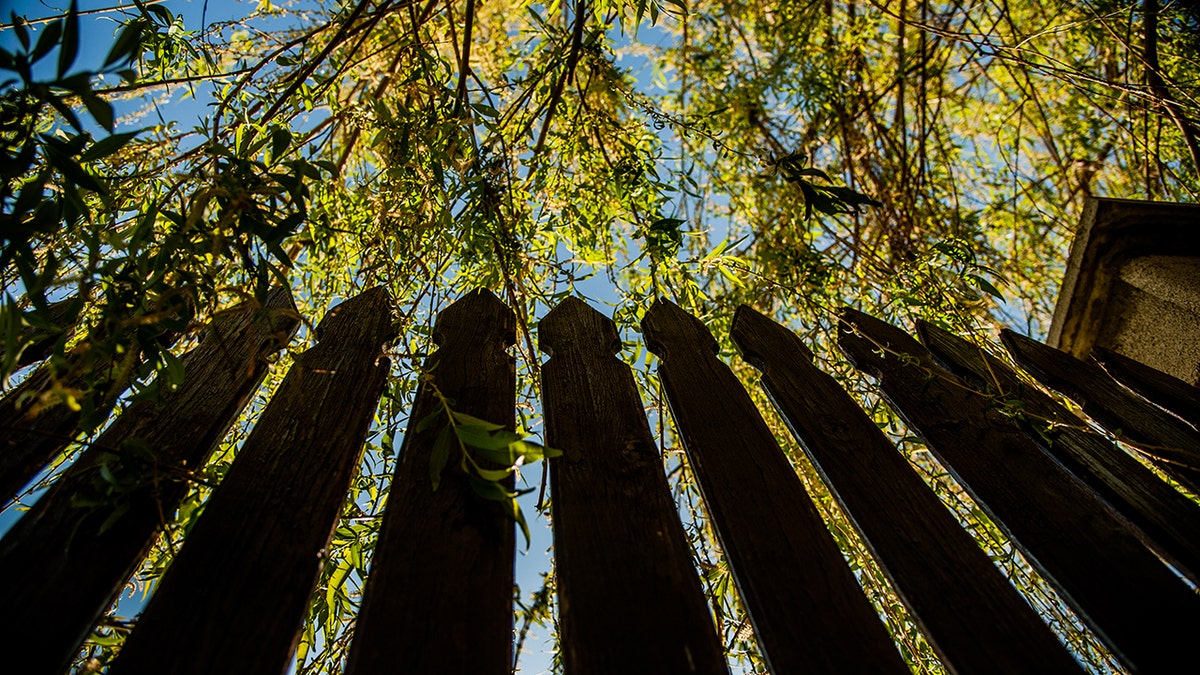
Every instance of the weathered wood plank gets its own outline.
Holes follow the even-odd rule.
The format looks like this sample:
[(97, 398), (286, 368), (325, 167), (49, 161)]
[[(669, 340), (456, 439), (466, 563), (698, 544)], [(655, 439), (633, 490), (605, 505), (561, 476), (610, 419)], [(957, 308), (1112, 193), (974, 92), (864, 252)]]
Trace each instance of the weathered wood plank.
[(727, 673), (720, 644), (693, 565), (690, 552), (630, 368), (615, 356), (620, 344), (615, 324), (580, 300), (568, 297), (539, 323), (540, 348), (551, 357), (542, 369), (547, 443), (565, 454), (550, 461), (556, 567), (558, 579), (560, 641), (566, 673), (627, 673), (633, 663), (641, 671), (659, 673)]
[(812, 364), (812, 353), (794, 333), (744, 305), (736, 312), (731, 335), (746, 359), (762, 371), (762, 384), (848, 514), (943, 661), (953, 673), (1081, 672), (1075, 661), (1029, 605), (911, 467), (882, 432), (835, 380)]
[(1092, 355), (1105, 369), (1110, 376), (1149, 400), (1178, 415), (1189, 422), (1195, 427), (1200, 427), (1200, 388), (1113, 351), (1103, 348), (1094, 348)]
[(453, 402), (453, 410), (513, 429), (515, 411), (515, 373), (513, 360), (505, 350), (515, 339), (514, 313), (487, 291), (477, 289), (441, 312), (434, 330), (440, 348), (428, 358), (404, 440), (368, 578), (346, 669), (348, 675), (405, 672), (504, 674), (511, 672), (514, 520), (474, 493), (464, 473), (453, 468), (447, 470), (435, 492), (430, 479), (431, 454), (441, 424), (418, 432), (415, 427), (441, 406), (435, 391)]
[(1128, 525), (1083, 484), (1039, 448), (989, 400), (934, 363), (931, 354), (905, 331), (849, 308), (843, 311), (838, 344), (857, 367), (878, 377), (882, 391), (927, 445), (1047, 578), (1112, 647), (1121, 659), (1141, 672), (1178, 672), (1179, 665), (1194, 658), (1196, 634), (1200, 634), (1200, 599), (1135, 537)]
[(648, 348), (660, 357), (659, 374), (686, 452), (759, 641), (772, 672), (908, 672), (887, 633), (859, 586), (794, 470), (750, 398), (729, 368), (716, 357), (717, 344), (704, 324), (675, 305), (660, 298), (645, 315), (642, 325)]
[[(1100, 494), (1111, 505), (1148, 535), (1154, 548), (1174, 562), (1195, 581), (1200, 582), (1200, 506), (1191, 501), (1109, 440), (1089, 431), (1068, 409), (1034, 387), (1021, 381), (1011, 368), (987, 352), (931, 324), (920, 322), (917, 327), (922, 341), (958, 375), (967, 377), (985, 393), (1022, 401), (1027, 419), (1025, 425), (1039, 441), (1044, 433), (1050, 440), (1043, 447), (1072, 472)], [(1049, 429), (1035, 429), (1051, 423), (1056, 425)]]
[(115, 674), (286, 673), (312, 590), (318, 582), (322, 556), (342, 508), (390, 368), (381, 348), (394, 337), (390, 298), (383, 287), (373, 288), (333, 308), (317, 328), (319, 343), (299, 356), (246, 440), (224, 480), (220, 483), (109, 672)]
[[(187, 490), (186, 476), (193, 468), (200, 467), (224, 435), (266, 371), (266, 358), (285, 343), (299, 323), (288, 290), (272, 291), (262, 312), (245, 305), (215, 317), (200, 345), (181, 358), (186, 375), (181, 386), (157, 403), (142, 402), (123, 412), (0, 542), (0, 594), (10, 606), (0, 618), (0, 633), (12, 644), (39, 646), (25, 653), (24, 673), (59, 674), (141, 560), (159, 531), (164, 517), (170, 517)], [(104, 468), (114, 477), (106, 482)]]
[(1075, 401), (1094, 420), (1156, 460), (1163, 470), (1193, 490), (1200, 489), (1200, 433), (1181, 420), (1167, 413), (1134, 394), (1115, 381), (1096, 363), (1082, 361), (1066, 353), (1009, 330), (1001, 332), (1002, 341), (1019, 364), (1037, 379)]

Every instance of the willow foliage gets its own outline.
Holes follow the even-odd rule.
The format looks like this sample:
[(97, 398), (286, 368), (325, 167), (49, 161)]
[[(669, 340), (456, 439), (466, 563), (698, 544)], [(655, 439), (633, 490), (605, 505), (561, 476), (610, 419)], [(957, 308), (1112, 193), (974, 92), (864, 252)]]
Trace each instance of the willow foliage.
[[(334, 299), (383, 283), (397, 301), (402, 337), (395, 349), (397, 371), (359, 487), (364, 491), (338, 536), (353, 563), (326, 573), (356, 579), (392, 457), (434, 312), (470, 288), (489, 287), (518, 310), (520, 362), (526, 371), (526, 428), (536, 432), (536, 320), (566, 294), (615, 302), (617, 321), (630, 330), (655, 296), (666, 295), (710, 320), (721, 337), (736, 304), (751, 303), (803, 333), (836, 371), (842, 367), (827, 345), (832, 310), (847, 303), (894, 319), (925, 317), (968, 331), (1002, 320), (1038, 332), (1046, 327), (1071, 233), (1086, 195), (1192, 200), (1199, 189), (1197, 18), (1175, 3), (1043, 0), (749, 2), (745, 0), (464, 0), (259, 1), (256, 10), (212, 4), (208, 14), (182, 16), (173, 3), (134, 2), (99, 14), (116, 22), (110, 51), (90, 58), (80, 39), (107, 41), (93, 16), (70, 11), (44, 22), (13, 15), (0, 40), (0, 263), (4, 377), (19, 369), (21, 351), (50, 335), (60, 368), (68, 346), (87, 340), (97, 353), (143, 350), (148, 370), (168, 371), (174, 359), (147, 336), (150, 329), (188, 332), (220, 308), (283, 283), (292, 287), (306, 319), (315, 320)], [(318, 597), (303, 648), (310, 671), (337, 667), (350, 594)], [(734, 606), (726, 635), (734, 652), (747, 634)], [(925, 648), (913, 641), (907, 652), (918, 670)], [(718, 573), (708, 586), (720, 598), (730, 591)], [(525, 613), (544, 621), (545, 597)], [(68, 404), (89, 392), (67, 391), (57, 398)]]

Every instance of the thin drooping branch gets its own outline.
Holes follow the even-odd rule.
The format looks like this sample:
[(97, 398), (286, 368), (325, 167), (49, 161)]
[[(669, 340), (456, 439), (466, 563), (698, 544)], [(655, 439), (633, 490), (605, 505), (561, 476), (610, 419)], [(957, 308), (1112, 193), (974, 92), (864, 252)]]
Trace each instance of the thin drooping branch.
[(571, 46), (565, 67), (559, 78), (555, 83), (550, 97), (545, 119), (533, 151), (533, 155), (537, 156), (543, 146), (553, 119), (566, 82), (573, 77), (582, 49), (583, 35), (587, 12), (586, 0), (576, 0)]
[(1195, 129), (1171, 96), (1160, 68), (1157, 45), (1157, 30), (1158, 4), (1157, 0), (1143, 0), (1143, 11), (1144, 50), (1143, 57), (1147, 83), (1151, 93), (1179, 129), (1190, 153), (1195, 171), (1200, 174), (1200, 146), (1197, 142)]
[(470, 53), (475, 12), (475, 0), (468, 0), (465, 10), (463, 44), (460, 58), (459, 71), (459, 76), (456, 90), (455, 101), (451, 118), (457, 118), (462, 111), (466, 97), (466, 85), (470, 72)]

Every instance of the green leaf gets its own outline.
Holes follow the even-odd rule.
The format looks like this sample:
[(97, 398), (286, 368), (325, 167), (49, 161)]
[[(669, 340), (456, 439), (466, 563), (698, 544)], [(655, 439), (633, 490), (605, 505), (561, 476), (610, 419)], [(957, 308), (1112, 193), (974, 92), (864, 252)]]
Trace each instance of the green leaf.
[(105, 636), (94, 632), (88, 639), (88, 643), (103, 647), (111, 647), (123, 644), (124, 640), (124, 636), (116, 630)]
[(140, 132), (127, 132), (110, 135), (99, 141), (91, 145), (80, 157), (81, 161), (93, 161), (114, 154), (122, 148), (130, 141), (137, 136)]
[(51, 143), (46, 143), (45, 148), (47, 158), (52, 166), (56, 169), (66, 178), (73, 183), (71, 189), (77, 186), (97, 192), (104, 192), (104, 187), (96, 178), (85, 171), (68, 153)]
[(271, 154), (273, 160), (279, 158), (292, 143), (292, 135), (290, 131), (287, 127), (278, 125), (273, 125), (271, 136)]
[(112, 133), (114, 126), (114, 110), (112, 105), (102, 98), (93, 92), (89, 91), (86, 93), (81, 93), (81, 99), (87, 109), (96, 122), (106, 130)]
[(14, 12), (10, 12), (10, 21), (19, 41), (24, 49), (28, 52), (30, 45), (30, 39), (25, 19)]
[(58, 63), (58, 78), (63, 78), (74, 63), (78, 54), (79, 46), (79, 20), (76, 0), (71, 0), (65, 21)]
[(433, 490), (437, 490), (440, 483), (441, 476), (448, 462), (454, 446), (453, 436), (449, 425), (446, 425), (439, 434), (432, 449), (430, 458), (429, 475)]
[(510, 444), (521, 439), (521, 435), (511, 432), (502, 430), (493, 432), (489, 432), (480, 426), (455, 425), (454, 430), (460, 440), (473, 447), (485, 450), (499, 450), (508, 448)]
[(526, 550), (531, 545), (531, 537), (529, 527), (516, 499), (510, 500), (511, 508), (511, 515), (519, 526), (524, 538)]
[(169, 26), (173, 23), (174, 17), (169, 9), (160, 5), (149, 5), (144, 7), (144, 11), (154, 15), (164, 27)]
[(97, 534), (102, 535), (112, 527), (130, 510), (131, 506), (130, 502), (124, 502), (112, 510), (112, 511), (99, 528)]
[(526, 440), (518, 440), (509, 445), (514, 453), (523, 458), (525, 464), (527, 464), (539, 461), (545, 458), (551, 458), (560, 456), (563, 454), (561, 450), (547, 447), (535, 442)]
[(326, 628), (327, 634), (332, 635), (336, 629), (337, 620), (340, 619), (339, 612), (335, 611), (336, 605), (337, 597), (343, 585), (351, 570), (350, 565), (345, 560), (335, 569), (330, 578), (327, 586), (325, 595), (326, 603), (329, 609), (329, 620), (326, 624)]
[(957, 261), (967, 263), (974, 263), (975, 259), (975, 254), (966, 242), (959, 239), (948, 239), (937, 242), (933, 246), (934, 249)]
[(107, 56), (103, 66), (105, 68), (131, 59), (141, 47), (143, 39), (143, 34), (148, 25), (147, 21), (143, 18), (136, 18), (123, 26), (123, 27)]
[(510, 500), (517, 496), (517, 492), (511, 492), (497, 482), (488, 481), (474, 475), (468, 474), (468, 482), (472, 489), (478, 496), (491, 501), (500, 501), (502, 502)]
[(472, 446), (475, 452), (482, 458), (503, 466), (511, 466), (515, 464), (517, 458), (517, 454), (510, 446), (510, 444), (506, 444), (499, 448)]
[(499, 116), (499, 112), (492, 106), (482, 103), (474, 103), (470, 106), (484, 116), (490, 118), (496, 118)]
[(513, 469), (501, 469), (493, 470), (475, 466), (474, 470), (482, 479), (493, 482), (499, 482), (509, 477), (513, 473)]
[(61, 21), (55, 21), (46, 25), (38, 39), (35, 47), (33, 51), (30, 55), (30, 60), (34, 62), (38, 61), (53, 49), (57, 45), (62, 33), (63, 27)]
[(1003, 303), (1005, 300), (1001, 291), (989, 281), (981, 276), (976, 274), (968, 274), (967, 277), (980, 289), (991, 295)]
[(181, 361), (167, 349), (162, 349), (160, 354), (167, 369), (167, 373), (168, 381), (171, 386), (171, 390), (183, 383), (185, 376), (185, 369)]
[(440, 407), (433, 412), (425, 416), (416, 426), (412, 432), (419, 434), (433, 427), (444, 413), (444, 409)]
[(467, 414), (458, 412), (452, 412), (457, 424), (473, 427), (479, 427), (486, 431), (491, 431), (503, 429), (505, 425), (495, 424)]

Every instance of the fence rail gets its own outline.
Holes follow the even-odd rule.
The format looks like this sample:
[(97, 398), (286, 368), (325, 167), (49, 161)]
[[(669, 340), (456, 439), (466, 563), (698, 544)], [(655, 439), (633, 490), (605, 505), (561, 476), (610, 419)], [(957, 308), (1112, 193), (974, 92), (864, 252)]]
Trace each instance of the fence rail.
[[(984, 510), (1128, 668), (1140, 672), (1172, 672), (1193, 659), (1200, 624), (1200, 598), (1158, 556), (1195, 581), (1200, 571), (1200, 506), (989, 353), (933, 325), (917, 326), (925, 347), (907, 332), (863, 313), (846, 309), (839, 322), (839, 346), (856, 367), (878, 379), (880, 391)], [(298, 358), (235, 458), (110, 670), (114, 673), (285, 672), (387, 376), (386, 344), (394, 338), (388, 294), (376, 288), (338, 305), (318, 324), (318, 343)], [(620, 345), (614, 323), (577, 299), (566, 299), (540, 323), (547, 443), (564, 451), (551, 465), (562, 653), (566, 672), (726, 672), (719, 642), (630, 369), (616, 357)], [(242, 306), (214, 318), (200, 344), (181, 359), (187, 375), (178, 389), (123, 411), (0, 542), (0, 590), (12, 605), (0, 620), (0, 634), (17, 647), (22, 673), (62, 673), (166, 522), (266, 371), (266, 357), (283, 346), (299, 324), (288, 291), (279, 288), (263, 307)], [(514, 314), (490, 293), (476, 290), (440, 313), (396, 469), (346, 666), (349, 673), (418, 672), (507, 673), (512, 669), (513, 520), (474, 494), (470, 477), (444, 465), (444, 428), (426, 421), (453, 410), (512, 430), (515, 417)], [(904, 662), (780, 445), (702, 322), (662, 299), (646, 313), (642, 325), (691, 468), (771, 672), (906, 672)], [(763, 315), (743, 306), (735, 315), (731, 338), (762, 375), (762, 386), (945, 666), (954, 673), (1079, 672), (1078, 663), (852, 397), (820, 368), (800, 338)], [(1020, 336), (1005, 334), (1004, 343), (1031, 372), (1074, 399), (1187, 486), (1200, 465), (1195, 388), (1106, 353), (1088, 364)], [(51, 458), (41, 451), (18, 470), (0, 462), (0, 477), (15, 482)], [(19, 415), (5, 420), (10, 439), (48, 421)], [(72, 421), (36, 433), (75, 437)], [(0, 410), (32, 395), (15, 390), (0, 402)], [(1169, 415), (1130, 388), (1180, 415)]]

